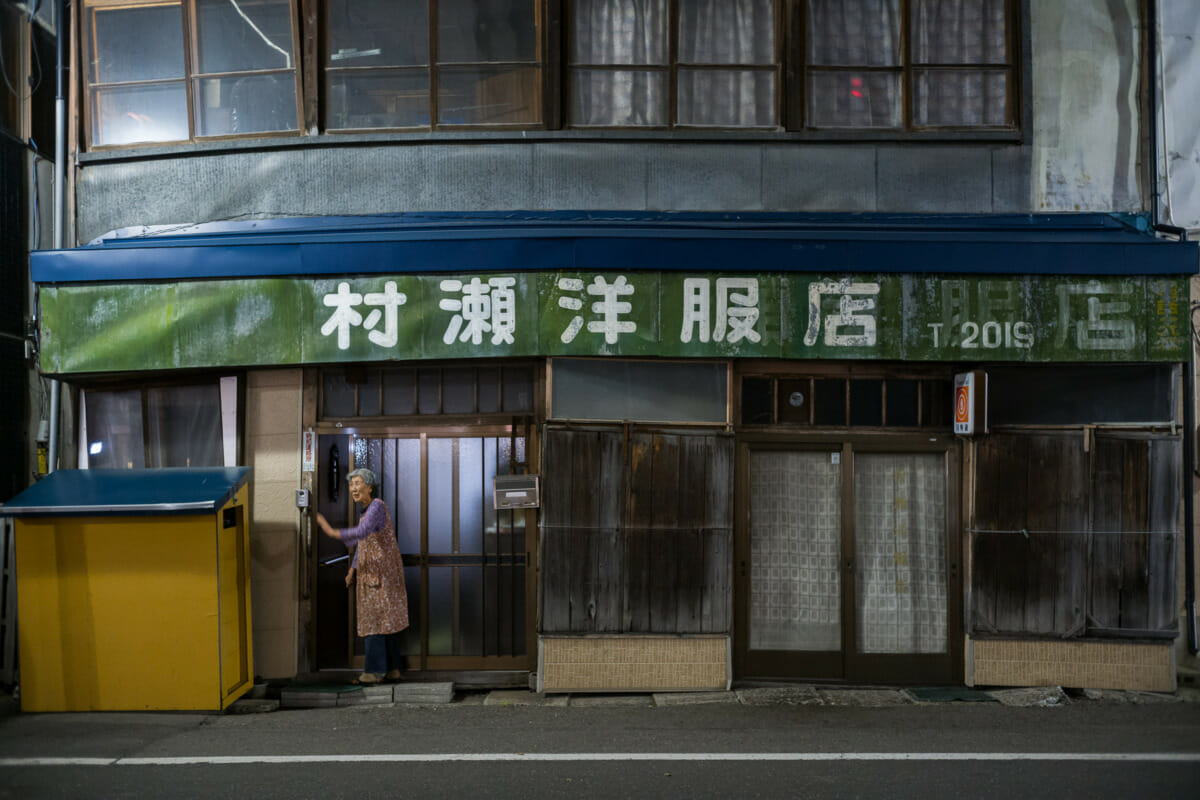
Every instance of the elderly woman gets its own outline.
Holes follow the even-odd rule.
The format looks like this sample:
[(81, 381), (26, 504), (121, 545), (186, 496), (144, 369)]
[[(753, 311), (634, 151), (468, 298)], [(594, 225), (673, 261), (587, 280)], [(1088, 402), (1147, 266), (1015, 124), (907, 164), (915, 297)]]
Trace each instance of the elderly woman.
[(365, 651), (364, 673), (353, 683), (365, 686), (402, 678), (403, 659), (399, 633), (409, 625), (403, 566), (393, 523), (385, 503), (377, 497), (378, 479), (370, 469), (355, 469), (347, 477), (352, 500), (366, 507), (358, 526), (335, 530), (320, 513), (315, 514), (317, 523), (324, 533), (343, 542), (347, 547), (356, 546), (354, 558), (346, 578), (347, 587), (356, 582), (357, 634), (364, 639)]

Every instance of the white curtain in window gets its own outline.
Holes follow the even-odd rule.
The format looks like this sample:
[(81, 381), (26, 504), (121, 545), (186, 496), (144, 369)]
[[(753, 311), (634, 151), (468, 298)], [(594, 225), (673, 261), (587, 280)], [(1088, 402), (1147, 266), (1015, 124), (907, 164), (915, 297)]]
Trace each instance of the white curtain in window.
[[(574, 0), (571, 45), (571, 123), (579, 125), (669, 125), (667, 104), (669, 95), (668, 0)], [(775, 70), (715, 68), (721, 66), (769, 66), (775, 63), (774, 0), (687, 0), (680, 4), (677, 60), (682, 64), (707, 65), (702, 69), (679, 67), (677, 93), (677, 118), (678, 124), (716, 126), (775, 126)]]
[(750, 458), (750, 533), (751, 557), (749, 627), (750, 648), (756, 650), (837, 651), (841, 649), (840, 597), (841, 501), (841, 467), (828, 452), (754, 452)]
[(215, 383), (202, 385), (154, 388), (146, 390), (146, 462), (148, 467), (218, 467), (224, 465), (224, 454), (219, 384)]
[(806, 21), (808, 45), (807, 64), (819, 66), (872, 66), (876, 67), (901, 66), (901, 45), (900, 0), (808, 0), (808, 13)]
[(914, 69), (913, 90), (913, 122), (919, 125), (1003, 125), (1008, 123), (1007, 95), (1008, 75), (1005, 69), (980, 69), (978, 65), (1007, 63), (1005, 0), (914, 0), (911, 13), (913, 63), (918, 64), (964, 65), (962, 68)]
[(946, 488), (944, 455), (938, 454), (879, 454), (857, 453), (855, 457), (855, 513), (857, 649), (862, 653), (941, 653), (947, 648), (946, 542), (945, 517)]

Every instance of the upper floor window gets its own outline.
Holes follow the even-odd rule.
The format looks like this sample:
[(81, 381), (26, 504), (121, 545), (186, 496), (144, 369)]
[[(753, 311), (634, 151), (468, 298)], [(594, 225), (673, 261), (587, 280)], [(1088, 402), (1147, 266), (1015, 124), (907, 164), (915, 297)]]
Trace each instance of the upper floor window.
[[(1015, 124), (1011, 0), (803, 0), (804, 81), (797, 91), (806, 101), (793, 105), (793, 120), (797, 127), (907, 130), (928, 128), (967, 127), (1004, 128)], [(803, 120), (795, 119), (802, 109)]]
[(770, 128), (778, 126), (778, 95), (780, 60), (777, 52), (775, 0), (570, 0), (568, 75), (568, 123), (573, 126), (697, 126)]
[(297, 32), (294, 0), (186, 0), (182, 2), (131, 0), (85, 0), (83, 23), (89, 142), (93, 145), (122, 145), (149, 142), (185, 141), (194, 138), (298, 131), (298, 70), (295, 56)]
[[(856, 130), (892, 136), (924, 131), (1014, 131), (1019, 121), (1017, 0), (312, 0), (316, 12), (301, 19), (298, 0), (84, 0), (82, 22), (89, 146), (113, 146), (227, 136), (301, 133), (300, 120), (310, 120), (326, 131), (589, 128), (788, 130), (827, 135)], [(296, 58), (302, 25), (309, 61), (303, 93)]]
[(326, 4), (324, 65), (325, 121), (326, 129), (439, 128), (454, 126), (540, 126), (542, 119), (542, 52), (539, 0), (331, 0)]

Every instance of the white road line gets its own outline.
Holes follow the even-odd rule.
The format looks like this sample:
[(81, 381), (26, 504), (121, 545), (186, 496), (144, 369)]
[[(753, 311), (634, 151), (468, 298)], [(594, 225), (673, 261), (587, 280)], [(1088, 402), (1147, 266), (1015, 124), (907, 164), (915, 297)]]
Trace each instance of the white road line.
[(894, 752), (872, 753), (849, 752), (831, 753), (640, 753), (439, 753), (417, 754), (335, 754), (82, 758), (0, 758), (0, 767), (77, 766), (150, 766), (337, 763), (550, 762), (597, 762), (620, 761), (669, 762), (732, 762), (763, 761), (767, 762), (910, 761), (918, 762), (961, 761), (1144, 762), (1200, 763), (1200, 753), (1043, 753), (969, 752), (953, 753)]

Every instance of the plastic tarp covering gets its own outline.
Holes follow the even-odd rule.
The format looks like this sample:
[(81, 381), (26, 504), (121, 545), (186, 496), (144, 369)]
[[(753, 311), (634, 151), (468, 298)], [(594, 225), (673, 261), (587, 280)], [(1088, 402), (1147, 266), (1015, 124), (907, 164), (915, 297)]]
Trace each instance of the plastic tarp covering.
[(1102, 209), (1121, 212), (1141, 211), (1147, 204), (1139, 190), (1138, 145), (1137, 132), (1142, 121), (1138, 99), (1141, 61), (1138, 42), (1139, 0), (1059, 0), (1053, 3), (1037, 2), (1030, 3), (1032, 47), (1033, 207), (1036, 212), (1072, 212)]

